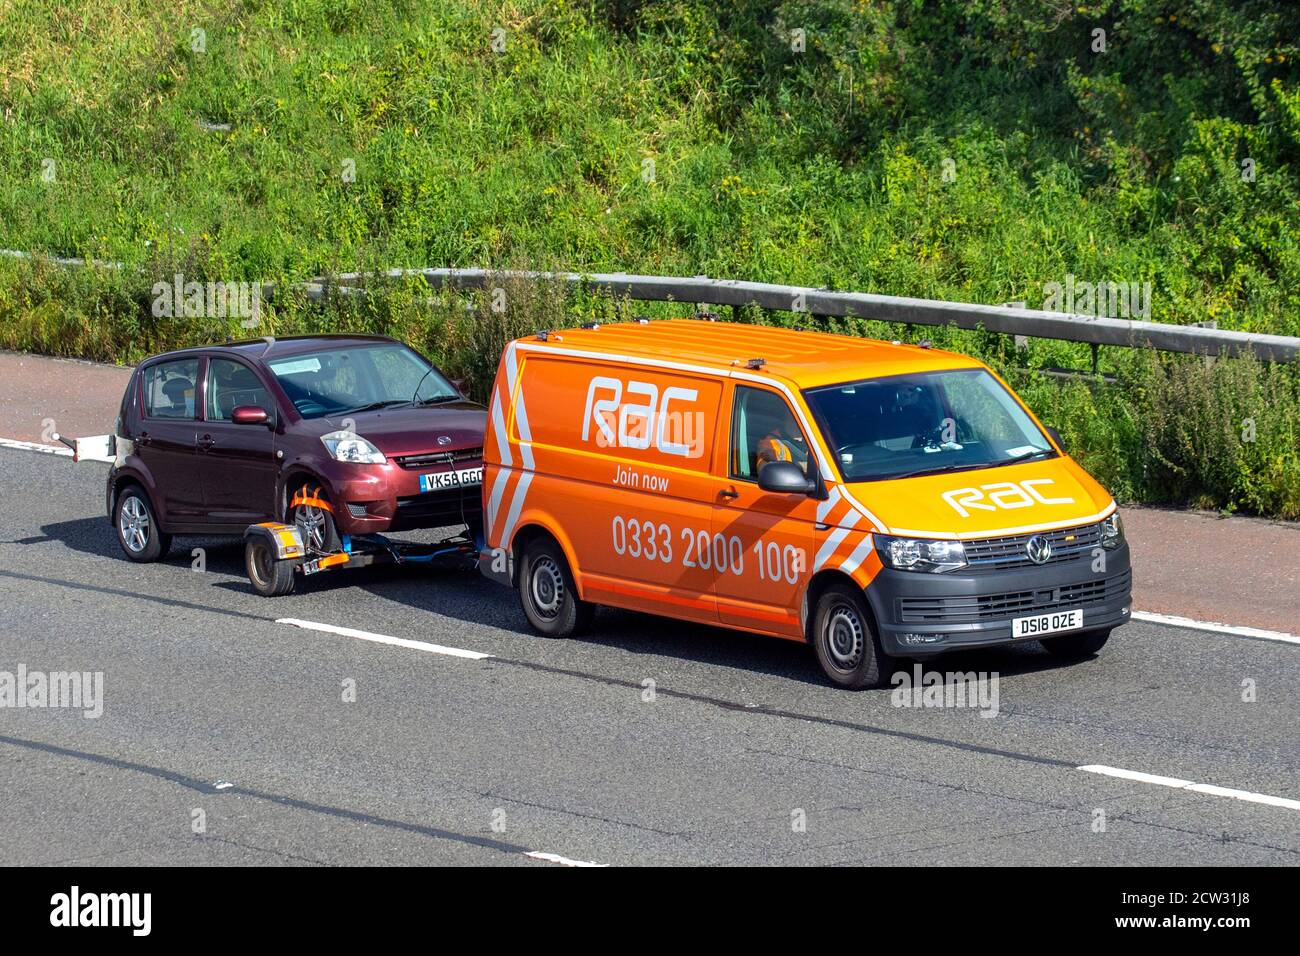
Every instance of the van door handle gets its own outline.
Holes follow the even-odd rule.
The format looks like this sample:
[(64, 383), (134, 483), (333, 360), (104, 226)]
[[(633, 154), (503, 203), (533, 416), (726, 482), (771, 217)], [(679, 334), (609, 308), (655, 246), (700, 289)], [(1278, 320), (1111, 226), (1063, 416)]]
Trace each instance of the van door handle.
[(733, 486), (719, 491), (719, 496), (728, 499), (734, 499), (739, 497), (739, 493)]

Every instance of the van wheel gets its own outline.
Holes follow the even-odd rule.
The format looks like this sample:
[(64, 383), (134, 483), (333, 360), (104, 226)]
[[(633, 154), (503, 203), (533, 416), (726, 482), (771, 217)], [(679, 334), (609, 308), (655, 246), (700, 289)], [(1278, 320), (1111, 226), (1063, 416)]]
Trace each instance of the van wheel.
[(549, 637), (567, 637), (580, 633), (589, 627), (594, 617), (595, 606), (579, 599), (577, 590), (566, 560), (560, 547), (553, 541), (539, 538), (525, 546), (519, 574), (519, 589), (522, 608), (531, 625), (542, 634)]
[(162, 532), (154, 510), (146, 492), (137, 485), (129, 485), (120, 492), (114, 508), (114, 524), (121, 549), (129, 559), (139, 562), (154, 562), (164, 557), (170, 549), (173, 537)]
[(260, 535), (252, 535), (245, 545), (245, 562), (247, 575), (255, 591), (265, 597), (283, 596), (293, 592), (296, 582), (293, 562), (279, 560), (268, 543)]
[(819, 597), (813, 619), (813, 642), (820, 666), (833, 684), (846, 689), (857, 690), (882, 686), (890, 671), (892, 659), (884, 653), (874, 631), (864, 597), (859, 589), (842, 583), (831, 583)]
[(1079, 633), (1044, 639), (1040, 641), (1045, 650), (1053, 656), (1065, 659), (1081, 659), (1095, 654), (1107, 643), (1111, 630)]
[(299, 487), (291, 497), (286, 521), (295, 525), (305, 546), (310, 550), (326, 554), (331, 554), (342, 550), (342, 543), (337, 531), (331, 510), (321, 504), (325, 499), (324, 491), (319, 487), (310, 484)]

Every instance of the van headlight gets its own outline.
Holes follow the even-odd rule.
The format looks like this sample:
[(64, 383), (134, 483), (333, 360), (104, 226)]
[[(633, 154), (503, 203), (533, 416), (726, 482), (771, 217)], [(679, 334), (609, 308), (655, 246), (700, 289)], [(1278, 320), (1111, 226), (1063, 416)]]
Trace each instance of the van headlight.
[(877, 548), (885, 565), (896, 569), (940, 573), (968, 566), (963, 543), (955, 540), (915, 539), (876, 535)]
[(383, 453), (367, 440), (353, 433), (345, 431), (337, 431), (322, 436), (321, 440), (333, 459), (342, 462), (376, 464), (384, 464), (386, 459)]
[(1123, 524), (1118, 510), (1100, 522), (1101, 534), (1101, 543), (1104, 548), (1111, 549), (1117, 548), (1124, 540)]

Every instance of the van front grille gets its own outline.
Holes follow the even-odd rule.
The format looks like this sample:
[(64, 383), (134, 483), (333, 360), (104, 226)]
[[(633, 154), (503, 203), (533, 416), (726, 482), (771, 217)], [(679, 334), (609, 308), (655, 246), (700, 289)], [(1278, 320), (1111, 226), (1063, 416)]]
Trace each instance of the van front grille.
[[(1020, 567), (1037, 566), (1028, 557), (1025, 543), (1036, 534), (1019, 535), (964, 541), (965, 554), (970, 568), (980, 570), (1001, 570)], [(1051, 543), (1052, 555), (1044, 564), (1051, 564), (1072, 559), (1084, 554), (1089, 554), (1101, 544), (1101, 525), (1096, 524), (1036, 533)]]

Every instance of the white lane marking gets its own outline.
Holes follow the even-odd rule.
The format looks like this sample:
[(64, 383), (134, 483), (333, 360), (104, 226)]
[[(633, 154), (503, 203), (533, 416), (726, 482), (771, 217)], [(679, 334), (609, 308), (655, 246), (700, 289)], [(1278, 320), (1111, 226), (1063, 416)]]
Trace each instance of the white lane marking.
[(488, 659), (494, 655), (479, 652), (379, 634), (343, 627), (291, 618), (276, 619), (276, 623), (383, 644), (438, 654), (474, 660)]
[(52, 445), (0, 438), (0, 447), (45, 453), (69, 457), (73, 455), (72, 449), (61, 445)]
[(592, 861), (581, 861), (568, 858), (552, 853), (537, 851), (532, 851), (525, 854), (529, 858), (571, 867), (591, 867), (600, 868), (607, 867), (609, 865)]
[(1210, 795), (1224, 797), (1300, 811), (1300, 800), (1286, 798), (1248, 791), (1222, 787), (1101, 765), (1086, 765), (1075, 768), (1082, 771)]
[(1130, 615), (1132, 619), (1173, 626), (1231, 635), (1263, 639), (1295, 644), (1300, 644), (1300, 637), (1289, 633), (1212, 622), (1208, 622), (1177, 616), (1134, 610)]

